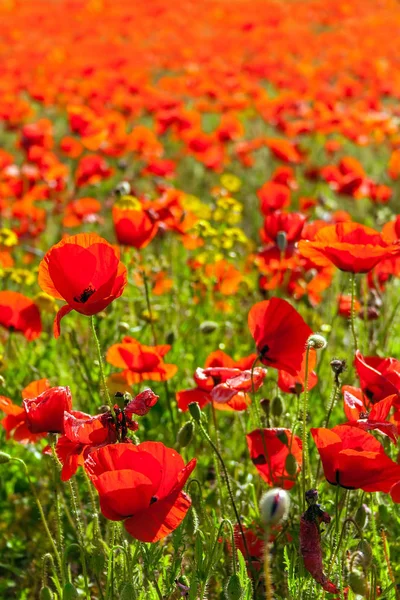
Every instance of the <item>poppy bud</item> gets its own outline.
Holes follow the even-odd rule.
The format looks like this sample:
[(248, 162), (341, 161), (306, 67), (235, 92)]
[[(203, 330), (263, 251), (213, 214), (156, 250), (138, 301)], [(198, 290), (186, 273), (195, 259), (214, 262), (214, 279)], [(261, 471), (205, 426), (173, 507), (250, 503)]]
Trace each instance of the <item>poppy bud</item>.
[(135, 590), (135, 589), (132, 583), (126, 583), (123, 587), (119, 596), (120, 600), (131, 600), (131, 599), (136, 597)]
[(210, 334), (217, 330), (219, 327), (218, 323), (211, 321), (203, 321), (205, 322), (201, 323), (199, 328), (201, 332), (202, 333), (206, 335)]
[(271, 402), (269, 399), (265, 398), (264, 398), (260, 401), (260, 405), (262, 409), (266, 416), (269, 416), (270, 410), (270, 406)]
[(195, 536), (198, 530), (199, 526), (199, 519), (193, 505), (188, 513), (186, 521), (186, 530), (189, 536), (192, 538)]
[(123, 333), (128, 332), (130, 328), (129, 324), (125, 322), (119, 322), (118, 327), (119, 331)]
[(79, 596), (78, 592), (74, 586), (70, 583), (68, 583), (64, 585), (62, 600), (78, 600)]
[(0, 464), (5, 464), (12, 460), (12, 457), (7, 453), (0, 451)]
[(199, 423), (201, 420), (201, 410), (199, 405), (197, 402), (193, 402), (189, 404), (188, 408), (191, 415), (194, 420), (195, 421)]
[(353, 592), (360, 595), (364, 597), (368, 595), (368, 586), (364, 575), (360, 573), (356, 572), (352, 572), (349, 576), (349, 583), (351, 588)]
[(313, 334), (308, 338), (307, 342), (307, 346), (310, 348), (319, 349), (323, 349), (327, 346), (327, 342), (325, 338), (322, 335), (318, 334)]
[(167, 334), (166, 339), (166, 343), (169, 345), (173, 345), (173, 344), (175, 340), (175, 333), (172, 331), (171, 331)]
[(239, 577), (237, 574), (233, 574), (229, 579), (225, 588), (225, 598), (228, 600), (240, 600), (243, 592)]
[(365, 540), (361, 540), (359, 543), (358, 547), (358, 551), (360, 554), (360, 562), (364, 568), (365, 568), (369, 567), (372, 561), (373, 556), (372, 549), (369, 543)]
[(260, 501), (260, 512), (261, 518), (265, 525), (269, 526), (270, 525), (276, 524), (287, 518), (290, 506), (290, 500), (289, 496), (285, 490), (278, 488), (274, 488), (264, 493)]
[(366, 504), (362, 504), (357, 510), (355, 517), (356, 522), (360, 528), (360, 529), (364, 529), (367, 525), (368, 521), (368, 518), (371, 513), (371, 511)]
[(193, 421), (188, 421), (182, 426), (178, 432), (177, 437), (177, 442), (181, 448), (186, 447), (191, 441), (193, 436), (194, 430), (194, 425)]
[(285, 461), (285, 469), (289, 475), (293, 477), (296, 475), (298, 468), (298, 464), (293, 454), (288, 454)]
[(279, 396), (275, 396), (272, 401), (271, 406), (271, 411), (272, 415), (276, 417), (280, 417), (283, 414), (284, 410), (284, 406), (283, 399)]
[(41, 588), (39, 596), (39, 600), (53, 600), (54, 596), (53, 597), (53, 593), (51, 590), (48, 586), (45, 586)]
[(276, 236), (276, 242), (278, 249), (282, 252), (286, 251), (287, 245), (287, 236), (285, 231), (278, 231), (277, 235)]
[(129, 182), (125, 181), (121, 181), (114, 189), (114, 193), (119, 196), (125, 196), (130, 194), (131, 192), (131, 187)]

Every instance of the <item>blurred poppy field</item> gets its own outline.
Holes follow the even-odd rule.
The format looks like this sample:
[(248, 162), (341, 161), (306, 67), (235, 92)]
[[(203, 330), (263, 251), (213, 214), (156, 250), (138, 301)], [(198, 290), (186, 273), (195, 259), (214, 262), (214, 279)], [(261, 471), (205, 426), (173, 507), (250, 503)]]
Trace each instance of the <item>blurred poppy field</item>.
[(38, 600), (218, 600), (400, 599), (400, 133), (400, 4), (394, 0), (186, 0), (182, 2), (107, 0), (1, 0), (0, 15), (0, 599)]

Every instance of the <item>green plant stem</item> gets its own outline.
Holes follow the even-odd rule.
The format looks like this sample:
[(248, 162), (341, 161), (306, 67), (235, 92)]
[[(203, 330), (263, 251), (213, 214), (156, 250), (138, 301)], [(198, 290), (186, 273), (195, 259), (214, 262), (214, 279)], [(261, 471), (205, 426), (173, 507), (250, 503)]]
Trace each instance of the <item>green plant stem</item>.
[(264, 560), (264, 576), (265, 580), (266, 600), (273, 600), (272, 589), (271, 573), (270, 566), (270, 557), (269, 544), (270, 530), (268, 525), (265, 530), (265, 537)]
[(93, 517), (95, 533), (98, 539), (103, 542), (102, 534), (101, 532), (100, 523), (97, 504), (96, 499), (94, 493), (92, 484), (87, 474), (85, 469), (83, 469), (84, 476), (85, 480), (89, 493), (91, 503), (93, 512)]
[(87, 599), (90, 600), (90, 595), (88, 583), (88, 577), (86, 559), (86, 555), (84, 543), (85, 542), (83, 526), (81, 521), (79, 505), (78, 500), (78, 492), (76, 482), (71, 478), (68, 482), (70, 490), (71, 501), (76, 523), (81, 554), (82, 568), (85, 585), (85, 591)]
[(221, 465), (224, 476), (225, 482), (228, 492), (231, 503), (238, 525), (242, 539), (244, 548), (246, 553), (246, 559), (254, 577), (254, 571), (253, 566), (251, 560), (251, 556), (248, 547), (246, 538), (243, 529), (239, 514), (237, 509), (232, 490), (228, 474), (225, 463), (219, 451), (200, 422), (197, 422), (200, 430), (203, 436), (207, 441), (213, 450), (217, 457)]
[(356, 285), (355, 274), (353, 273), (350, 280), (351, 290), (351, 298), (350, 321), (350, 325), (353, 338), (354, 350), (357, 351), (358, 347), (358, 343), (355, 328), (355, 312), (354, 308), (355, 300)]
[(23, 460), (18, 458), (12, 458), (11, 460), (18, 462), (23, 466), (27, 479), (31, 492), (34, 498), (38, 508), (42, 522), (51, 545), (53, 550), (54, 555), (56, 559), (61, 576), (63, 572), (61, 556), (56, 545), (52, 534), (50, 530), (44, 513), (43, 508), (34, 486), (30, 478), (27, 466)]
[(303, 394), (302, 417), (302, 423), (303, 427), (302, 432), (302, 512), (306, 511), (305, 510), (306, 476), (308, 455), (307, 422), (308, 400), (308, 391), (309, 369), (309, 360), (310, 346), (307, 342), (305, 361), (305, 369), (304, 390)]
[(105, 395), (106, 399), (108, 405), (111, 406), (111, 400), (106, 381), (104, 372), (103, 361), (100, 343), (97, 334), (95, 324), (94, 316), (92, 314), (91, 319), (91, 327), (97, 350), (99, 364), (101, 380)]

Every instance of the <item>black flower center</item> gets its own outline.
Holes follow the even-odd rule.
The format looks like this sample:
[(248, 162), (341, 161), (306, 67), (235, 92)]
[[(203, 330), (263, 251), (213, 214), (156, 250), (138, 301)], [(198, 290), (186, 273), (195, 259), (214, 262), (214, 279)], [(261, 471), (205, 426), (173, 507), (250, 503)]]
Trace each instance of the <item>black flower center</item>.
[(83, 304), (87, 302), (90, 297), (96, 292), (96, 289), (91, 285), (89, 285), (80, 295), (73, 298), (75, 302)]

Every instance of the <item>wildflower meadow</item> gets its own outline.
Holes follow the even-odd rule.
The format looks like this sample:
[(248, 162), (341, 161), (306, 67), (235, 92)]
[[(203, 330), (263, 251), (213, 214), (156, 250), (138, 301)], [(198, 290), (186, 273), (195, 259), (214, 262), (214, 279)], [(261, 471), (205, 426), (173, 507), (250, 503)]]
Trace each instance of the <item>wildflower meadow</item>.
[(400, 2), (391, 0), (0, 0), (0, 600), (400, 600), (400, 54)]

